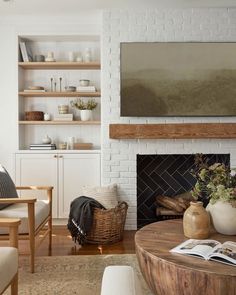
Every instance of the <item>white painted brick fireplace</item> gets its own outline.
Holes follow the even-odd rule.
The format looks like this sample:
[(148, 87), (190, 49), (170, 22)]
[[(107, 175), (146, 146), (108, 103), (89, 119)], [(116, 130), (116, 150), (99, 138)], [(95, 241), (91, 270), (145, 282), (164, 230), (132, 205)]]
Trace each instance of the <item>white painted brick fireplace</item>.
[(202, 117), (194, 118), (181, 117), (167, 118), (148, 118), (120, 117), (120, 42), (160, 42), (177, 41), (181, 42), (186, 41), (213, 41), (236, 42), (236, 9), (221, 8), (217, 9), (204, 8), (202, 9), (179, 9), (135, 11), (127, 10), (110, 10), (104, 11), (103, 18), (102, 47), (102, 155), (102, 184), (117, 183), (119, 186), (119, 191), (120, 199), (128, 202), (129, 208), (126, 225), (126, 229), (136, 229), (137, 224), (136, 211), (136, 154), (172, 154), (205, 153), (230, 153), (231, 157), (231, 166), (236, 168), (236, 140), (197, 139), (193, 140), (175, 140), (171, 139), (153, 140), (115, 140), (109, 139), (109, 124), (114, 123), (186, 123), (205, 122), (209, 123), (214, 122), (236, 122), (236, 118), (225, 117), (211, 118)]

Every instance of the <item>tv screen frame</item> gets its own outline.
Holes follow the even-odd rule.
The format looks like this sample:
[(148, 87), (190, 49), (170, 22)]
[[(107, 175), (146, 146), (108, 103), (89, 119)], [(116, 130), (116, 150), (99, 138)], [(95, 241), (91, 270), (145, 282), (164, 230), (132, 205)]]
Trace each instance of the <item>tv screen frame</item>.
[(120, 117), (212, 117), (236, 116), (236, 42), (122, 42), (120, 45), (120, 96), (121, 100)]

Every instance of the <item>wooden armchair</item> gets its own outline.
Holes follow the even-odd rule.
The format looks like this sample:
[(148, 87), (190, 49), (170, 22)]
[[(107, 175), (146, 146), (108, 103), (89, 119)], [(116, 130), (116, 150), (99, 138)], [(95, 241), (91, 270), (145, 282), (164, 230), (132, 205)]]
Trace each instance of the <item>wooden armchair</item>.
[(11, 295), (18, 295), (18, 252), (16, 248), (18, 248), (18, 227), (20, 224), (20, 219), (10, 219), (0, 218), (0, 227), (9, 227), (9, 241), (10, 247), (0, 247), (0, 294), (3, 294), (6, 289), (11, 285)]
[[(34, 197), (28, 198), (18, 197), (20, 198), (0, 198), (0, 204), (12, 204), (12, 205), (0, 210), (0, 218), (18, 218), (22, 221), (19, 230), (18, 239), (29, 239), (30, 257), (30, 262), (31, 272), (34, 273), (35, 248), (41, 243), (36, 243), (36, 241), (42, 242), (47, 235), (49, 236), (49, 242), (48, 246), (50, 255), (51, 250), (52, 240), (52, 193), (53, 187), (49, 186), (24, 186), (22, 187), (16, 187), (17, 190), (45, 190), (47, 195), (47, 200), (38, 200)], [(9, 235), (8, 231), (0, 229), (0, 239), (8, 239)], [(35, 240), (41, 231), (43, 236), (40, 235), (40, 240)], [(47, 224), (47, 228), (44, 226)], [(43, 231), (40, 230), (44, 229)]]

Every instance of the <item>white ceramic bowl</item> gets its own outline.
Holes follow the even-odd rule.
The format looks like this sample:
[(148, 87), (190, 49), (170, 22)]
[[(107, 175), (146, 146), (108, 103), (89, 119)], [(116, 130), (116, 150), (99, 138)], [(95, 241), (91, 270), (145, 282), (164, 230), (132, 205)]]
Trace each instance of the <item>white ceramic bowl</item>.
[(79, 81), (80, 86), (89, 86), (90, 80), (83, 79)]

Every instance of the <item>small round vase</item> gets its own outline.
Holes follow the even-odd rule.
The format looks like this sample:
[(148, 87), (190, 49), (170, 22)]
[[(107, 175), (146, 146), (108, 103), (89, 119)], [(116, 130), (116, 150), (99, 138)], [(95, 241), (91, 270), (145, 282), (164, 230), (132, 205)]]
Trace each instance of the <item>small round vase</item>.
[(183, 217), (183, 223), (184, 235), (189, 238), (196, 239), (204, 239), (209, 237), (210, 225), (210, 218), (208, 213), (204, 207), (202, 202), (190, 202), (190, 205), (186, 210)]
[(229, 202), (217, 201), (217, 202), (213, 204), (209, 203), (206, 209), (210, 214), (212, 223), (214, 227), (217, 232), (226, 235), (236, 235), (236, 207), (233, 207), (231, 203)]
[(80, 113), (81, 121), (87, 121), (92, 120), (92, 110), (81, 110)]
[(52, 140), (51, 139), (47, 134), (42, 140), (42, 143), (45, 144), (51, 144)]

